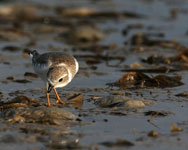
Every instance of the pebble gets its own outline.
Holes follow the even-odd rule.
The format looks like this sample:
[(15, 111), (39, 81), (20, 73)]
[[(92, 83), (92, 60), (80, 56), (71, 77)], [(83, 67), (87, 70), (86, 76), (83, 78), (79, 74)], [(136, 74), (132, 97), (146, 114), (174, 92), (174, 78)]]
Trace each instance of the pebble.
[(3, 117), (7, 118), (8, 121), (13, 123), (17, 122), (32, 123), (48, 124), (55, 125), (60, 125), (64, 124), (64, 121), (62, 120), (72, 120), (76, 118), (75, 115), (61, 108), (50, 107), (40, 106), (39, 107), (25, 108), (18, 108), (15, 110), (11, 109), (4, 111), (3, 116)]
[(30, 72), (25, 72), (24, 76), (29, 77), (38, 78), (38, 75), (34, 73)]
[(113, 96), (109, 96), (99, 100), (98, 101), (96, 100), (95, 104), (96, 104), (102, 107), (122, 107), (126, 108), (130, 109), (128, 108), (133, 108), (137, 109), (147, 107), (145, 106), (156, 104), (156, 102), (152, 100), (140, 99), (142, 100), (137, 99), (133, 99), (129, 97), (118, 95), (111, 95)]
[(173, 132), (178, 132), (182, 131), (182, 128), (181, 128), (176, 125), (172, 124), (170, 127), (170, 131)]
[(150, 137), (157, 137), (158, 136), (158, 132), (157, 131), (153, 131), (153, 130), (149, 132), (148, 135)]
[(144, 108), (146, 105), (142, 102), (144, 101), (138, 100), (128, 100), (130, 101), (126, 101), (124, 104), (124, 107), (131, 108)]
[(82, 25), (74, 27), (71, 30), (66, 33), (67, 37), (66, 40), (67, 40), (72, 43), (79, 43), (96, 42), (103, 39), (104, 38), (104, 34), (100, 30), (99, 28), (91, 25)]

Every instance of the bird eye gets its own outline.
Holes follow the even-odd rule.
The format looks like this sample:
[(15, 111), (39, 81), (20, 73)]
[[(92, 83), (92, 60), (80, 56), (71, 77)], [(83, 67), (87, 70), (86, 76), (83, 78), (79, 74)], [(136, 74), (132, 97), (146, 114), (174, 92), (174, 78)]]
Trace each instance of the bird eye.
[(61, 78), (60, 77), (59, 82), (62, 82), (63, 80), (63, 78)]

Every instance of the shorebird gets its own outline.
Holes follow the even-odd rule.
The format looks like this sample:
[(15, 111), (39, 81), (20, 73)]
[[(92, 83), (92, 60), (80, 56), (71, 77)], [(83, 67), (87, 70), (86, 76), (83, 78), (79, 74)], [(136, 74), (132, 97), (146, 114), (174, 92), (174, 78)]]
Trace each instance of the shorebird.
[(34, 70), (41, 79), (45, 82), (46, 86), (46, 95), (48, 106), (52, 105), (50, 103), (49, 93), (51, 92), (52, 88), (57, 98), (56, 103), (60, 103), (65, 104), (65, 102), (61, 100), (56, 90), (56, 88), (64, 87), (65, 86), (69, 83), (70, 83), (79, 69), (79, 65), (76, 59), (72, 56), (65, 54), (61, 52), (52, 52), (40, 54), (35, 50), (31, 51), (30, 50), (29, 54), (32, 58), (32, 65)]

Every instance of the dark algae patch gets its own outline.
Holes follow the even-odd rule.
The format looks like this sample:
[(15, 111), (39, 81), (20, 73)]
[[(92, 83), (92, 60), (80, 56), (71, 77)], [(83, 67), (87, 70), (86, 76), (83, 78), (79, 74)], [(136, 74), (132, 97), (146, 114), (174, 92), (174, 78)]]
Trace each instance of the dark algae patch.
[(122, 139), (118, 139), (114, 142), (110, 142), (110, 141), (100, 143), (103, 145), (107, 147), (127, 147), (134, 146), (134, 143), (131, 142), (127, 140)]
[(158, 75), (154, 77), (150, 77), (147, 75), (143, 73), (139, 72), (130, 72), (125, 74), (117, 81), (117, 82), (109, 84), (108, 85), (118, 86), (124, 89), (129, 88), (143, 88), (154, 87), (161, 88), (174, 87), (183, 85), (184, 84), (180, 81), (181, 79), (181, 77), (179, 76), (174, 76), (172, 77), (164, 75)]
[(39, 77), (34, 73), (30, 72), (25, 72), (24, 75), (26, 77), (30, 77), (35, 78)]
[(163, 117), (167, 116), (173, 113), (170, 113), (172, 112), (163, 111), (148, 111), (143, 113), (147, 116)]
[(188, 97), (188, 92), (184, 92), (182, 93), (177, 94), (174, 96), (177, 96), (180, 97), (178, 96), (183, 97)]

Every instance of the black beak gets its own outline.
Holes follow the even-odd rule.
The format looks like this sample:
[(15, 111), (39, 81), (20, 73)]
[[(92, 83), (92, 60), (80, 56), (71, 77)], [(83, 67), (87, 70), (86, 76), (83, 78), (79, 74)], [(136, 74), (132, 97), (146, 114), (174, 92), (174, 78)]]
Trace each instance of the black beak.
[(50, 93), (53, 88), (53, 87), (49, 82), (47, 92)]

